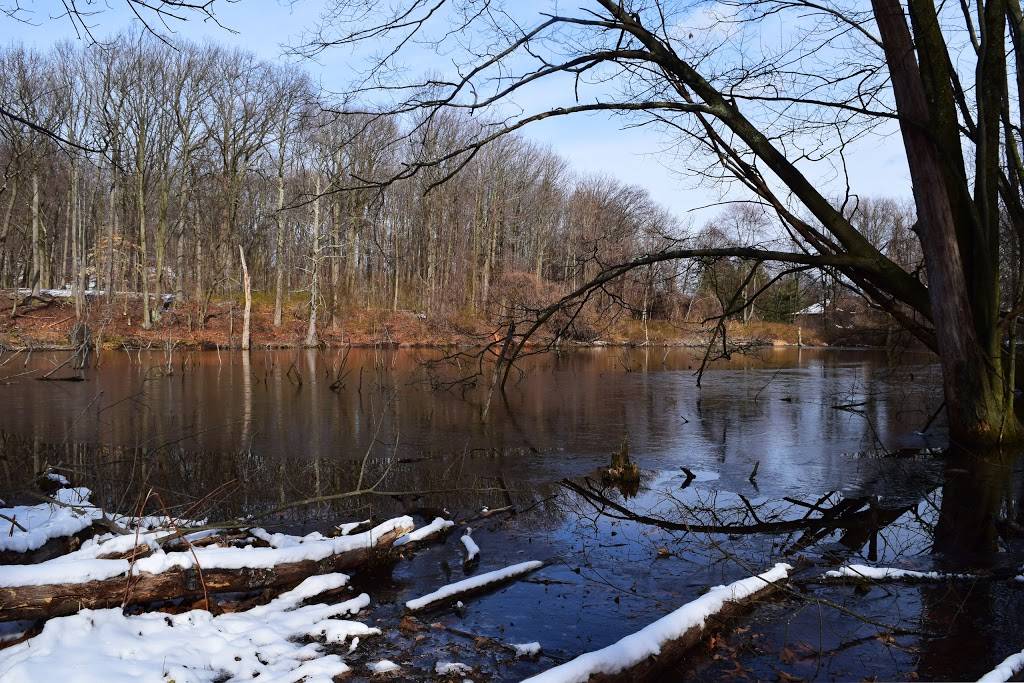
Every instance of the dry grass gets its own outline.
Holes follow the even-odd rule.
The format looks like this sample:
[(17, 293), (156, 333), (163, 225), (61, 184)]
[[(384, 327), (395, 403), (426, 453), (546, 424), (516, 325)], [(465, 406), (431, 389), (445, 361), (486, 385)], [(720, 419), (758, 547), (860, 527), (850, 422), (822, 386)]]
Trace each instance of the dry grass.
[[(196, 348), (228, 347), (238, 345), (242, 324), (241, 305), (228, 301), (214, 301), (208, 309), (205, 324), (201, 324), (199, 306), (189, 301), (163, 313), (160, 321), (147, 331), (140, 326), (141, 307), (138, 301), (118, 301), (109, 309), (103, 302), (93, 302), (89, 314), (89, 324), (94, 338), (107, 347), (161, 347), (170, 342), (180, 346)], [(326, 312), (321, 312), (318, 329), (321, 342), (329, 346), (354, 345), (437, 346), (474, 344), (491, 335), (498, 329), (496, 324), (462, 311), (428, 317), (417, 312), (367, 308), (349, 308), (333, 322)], [(8, 348), (66, 346), (75, 321), (72, 303), (60, 300), (12, 319), (9, 315), (0, 316), (0, 344)], [(602, 325), (600, 320), (590, 322), (595, 340), (617, 344), (698, 345), (706, 343), (708, 330), (697, 323), (679, 323), (663, 320), (640, 321), (621, 314)], [(299, 346), (305, 338), (307, 310), (304, 301), (295, 300), (286, 306), (281, 327), (273, 326), (273, 301), (257, 298), (253, 307), (252, 336), (254, 346)], [(731, 341), (770, 344), (797, 344), (798, 328), (794, 324), (754, 321), (746, 324), (731, 320), (728, 324), (728, 334)], [(803, 327), (802, 340), (805, 345), (819, 345), (829, 341), (819, 329)]]

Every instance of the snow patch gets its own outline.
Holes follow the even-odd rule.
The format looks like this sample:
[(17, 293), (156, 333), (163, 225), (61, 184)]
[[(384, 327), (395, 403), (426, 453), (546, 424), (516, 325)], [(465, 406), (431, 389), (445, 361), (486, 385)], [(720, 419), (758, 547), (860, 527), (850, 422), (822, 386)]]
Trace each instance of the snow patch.
[(452, 662), (438, 662), (435, 667), (435, 671), (438, 675), (445, 676), (460, 676), (469, 674), (473, 671), (472, 667), (464, 663)]
[(541, 646), (539, 642), (530, 642), (532, 643), (515, 644), (511, 644), (511, 647), (514, 648), (516, 657), (534, 657), (540, 654), (541, 650)]
[(600, 650), (592, 651), (528, 679), (532, 683), (585, 683), (592, 675), (599, 674), (613, 675), (630, 668), (650, 657), (659, 654), (663, 646), (679, 638), (692, 628), (703, 628), (707, 618), (717, 613), (729, 602), (741, 600), (758, 592), (770, 584), (786, 579), (793, 567), (787, 564), (779, 563), (767, 572), (723, 586), (716, 586), (702, 596), (640, 630)]
[(339, 531), (340, 535), (345, 536), (349, 535), (352, 531), (362, 525), (368, 524), (372, 521), (368, 519), (364, 521), (344, 523), (336, 527)]
[(419, 542), (433, 534), (454, 526), (454, 522), (450, 520), (446, 520), (440, 517), (436, 517), (431, 523), (406, 534), (395, 541), (394, 545), (399, 546), (415, 542)]
[(471, 536), (472, 528), (467, 528), (466, 532), (460, 539), (466, 550), (466, 557), (464, 561), (468, 563), (472, 562), (479, 557), (480, 549)]
[(389, 660), (385, 659), (380, 661), (371, 663), (369, 666), (371, 673), (375, 675), (381, 675), (393, 673), (398, 671), (402, 668), (397, 664)]
[(336, 654), (325, 654), (318, 643), (298, 643), (297, 638), (322, 636), (334, 644), (353, 634), (372, 635), (380, 631), (360, 623), (335, 618), (357, 612), (370, 602), (366, 594), (338, 604), (299, 605), (305, 600), (347, 584), (348, 577), (342, 573), (311, 577), (266, 605), (242, 612), (214, 616), (205, 611), (195, 610), (176, 615), (152, 613), (124, 617), (120, 609), (84, 610), (76, 615), (49, 620), (39, 635), (5, 650), (0, 666), (0, 679), (8, 683), (30, 683), (43, 680), (71, 680), (83, 683), (130, 683), (172, 680), (204, 683), (222, 680), (328, 681), (349, 671), (348, 665)]
[(327, 539), (319, 532), (313, 532), (304, 536), (297, 536), (280, 533), (271, 534), (264, 529), (260, 528), (249, 529), (249, 533), (254, 537), (265, 542), (270, 546), (274, 548), (280, 548), (293, 547), (304, 543), (320, 541)]
[(844, 566), (836, 570), (830, 570), (822, 576), (827, 579), (850, 578), (857, 578), (875, 580), (940, 580), (973, 578), (970, 574), (945, 573), (933, 571), (925, 572), (883, 567), (872, 567), (864, 565), (856, 564)]
[(45, 474), (46, 478), (51, 481), (55, 482), (60, 485), (65, 487), (70, 486), (70, 482), (65, 476), (55, 472), (50, 471)]
[(53, 496), (54, 503), (44, 503), (36, 505), (0, 508), (0, 551), (27, 552), (38, 549), (52, 539), (76, 534), (92, 525), (93, 521), (102, 517), (102, 512), (89, 502), (90, 490), (85, 487), (59, 489)]
[[(400, 517), (385, 522), (366, 532), (356, 535), (307, 541), (279, 548), (258, 548), (206, 547), (180, 552), (165, 552), (162, 548), (154, 547), (152, 554), (135, 562), (132, 572), (156, 574), (179, 568), (188, 569), (197, 565), (204, 569), (233, 569), (254, 568), (269, 569), (279, 564), (306, 561), (320, 561), (336, 554), (373, 546), (387, 533), (413, 527), (411, 517)], [(46, 585), (56, 583), (79, 583), (87, 581), (108, 579), (128, 574), (130, 563), (122, 559), (89, 559), (108, 552), (129, 550), (135, 546), (136, 534), (129, 534), (95, 544), (85, 545), (78, 551), (39, 564), (0, 566), (0, 586)], [(156, 533), (139, 533), (138, 538), (141, 542), (150, 543), (156, 538)]]

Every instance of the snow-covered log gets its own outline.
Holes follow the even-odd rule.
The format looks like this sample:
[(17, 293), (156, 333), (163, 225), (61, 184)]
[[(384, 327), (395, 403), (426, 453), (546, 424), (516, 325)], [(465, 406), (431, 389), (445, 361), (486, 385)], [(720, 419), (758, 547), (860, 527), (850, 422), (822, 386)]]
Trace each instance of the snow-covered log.
[(926, 572), (884, 567), (873, 567), (865, 565), (856, 564), (843, 566), (836, 570), (830, 570), (823, 575), (821, 579), (835, 581), (906, 581), (910, 582), (956, 580), (978, 578), (974, 575), (961, 573), (951, 573), (932, 571)]
[(444, 536), (450, 528), (454, 526), (454, 522), (450, 520), (446, 520), (440, 517), (436, 517), (432, 522), (409, 533), (396, 540), (394, 545), (397, 547), (425, 543)]
[(542, 567), (544, 563), (539, 561), (528, 561), (468, 578), (442, 587), (435, 591), (422, 597), (411, 600), (406, 603), (406, 608), (411, 611), (418, 611), (434, 607), (468, 595), (484, 592), (502, 584), (532, 572)]
[(56, 491), (51, 502), (29, 505), (0, 508), (0, 563), (4, 564), (37, 562), (69, 550), (75, 538), (79, 540), (94, 533), (93, 524), (102, 517), (102, 512), (89, 502), (90, 490), (85, 488), (64, 488)]
[(602, 649), (587, 653), (526, 680), (532, 683), (589, 683), (613, 681), (657, 681), (664, 668), (677, 661), (683, 653), (697, 643), (704, 633), (708, 619), (728, 617), (742, 609), (745, 604), (772, 591), (777, 583), (787, 578), (792, 568), (789, 564), (779, 563), (767, 572), (726, 585), (713, 588), (705, 594), (644, 628)]
[(465, 533), (460, 539), (465, 549), (466, 554), (464, 560), (464, 564), (468, 565), (475, 562), (479, 559), (480, 549), (471, 536), (472, 528), (467, 528)]
[(326, 653), (320, 644), (302, 640), (315, 637), (335, 646), (350, 638), (379, 634), (379, 630), (356, 621), (338, 618), (356, 613), (370, 602), (366, 593), (335, 604), (302, 604), (308, 600), (346, 585), (348, 577), (341, 573), (311, 577), (269, 603), (246, 611), (215, 616), (199, 609), (175, 615), (156, 612), (126, 617), (120, 609), (87, 610), (75, 615), (50, 620), (39, 635), (5, 650), (0, 661), (0, 680), (13, 682), (49, 680), (104, 683), (115, 681), (192, 681), (200, 683), (229, 680), (289, 681), (332, 680), (351, 671), (340, 655)]
[(0, 567), (0, 621), (47, 618), (75, 613), (84, 608), (93, 609), (120, 606), (127, 596), (128, 604), (139, 604), (161, 600), (202, 597), (204, 592), (251, 591), (294, 584), (309, 576), (350, 569), (385, 557), (396, 539), (414, 528), (412, 518), (400, 516), (361, 534), (309, 541), (280, 548), (203, 547), (181, 552), (165, 552), (157, 546), (150, 555), (132, 563), (127, 559), (99, 559), (98, 555), (116, 544), (134, 544), (134, 536), (117, 537), (110, 542), (36, 565)]
[(1024, 650), (1008, 657), (1002, 662), (997, 667), (980, 678), (978, 683), (1002, 683), (1009, 680), (1022, 671), (1024, 671)]

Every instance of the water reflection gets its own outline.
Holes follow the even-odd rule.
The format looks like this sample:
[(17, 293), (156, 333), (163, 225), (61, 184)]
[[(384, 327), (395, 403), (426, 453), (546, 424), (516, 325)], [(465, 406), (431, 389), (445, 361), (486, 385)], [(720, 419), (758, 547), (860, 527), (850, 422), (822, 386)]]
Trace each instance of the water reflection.
[[(59, 443), (81, 442), (155, 449), (175, 444), (196, 452), (233, 452), (251, 448), (260, 458), (296, 457), (357, 460), (368, 450), (381, 457), (395, 450), (403, 457), (446, 457), (461, 453), (526, 451), (532, 455), (511, 464), (518, 474), (550, 480), (578, 474), (604, 462), (615, 445), (628, 435), (640, 466), (653, 470), (687, 466), (718, 470), (724, 479), (739, 485), (759, 461), (759, 487), (781, 491), (856, 486), (872, 473), (870, 463), (837, 455), (885, 446), (888, 450), (927, 443), (915, 434), (939, 402), (934, 366), (928, 356), (909, 356), (895, 367), (879, 352), (773, 349), (717, 363), (698, 389), (692, 374), (700, 359), (688, 349), (650, 350), (595, 349), (532, 359), (503, 401), (495, 401), (484, 421), (485, 389), (433, 391), (421, 361), (438, 354), (428, 351), (358, 349), (346, 351), (196, 352), (169, 359), (162, 353), (105, 352), (99, 369), (88, 369), (85, 382), (70, 384), (19, 379), (0, 387), (0, 430)], [(59, 355), (33, 354), (29, 365), (48, 367), (61, 359)], [(929, 438), (942, 443), (941, 424)]]
[[(482, 421), (485, 391), (432, 391), (420, 361), (427, 353), (362, 351), (319, 353), (192, 354), (170, 366), (160, 357), (111, 355), (85, 382), (64, 386), (28, 381), (5, 386), (0, 394), (0, 497), (8, 498), (47, 465), (61, 465), (76, 482), (94, 488), (103, 506), (125, 511), (151, 486), (178, 509), (214, 519), (267, 513), (296, 500), (308, 502), (262, 519), (271, 526), (304, 531), (371, 515), (471, 518), (483, 507), (513, 506), (517, 513), (473, 523), (483, 572), (527, 557), (553, 561), (539, 582), (523, 582), (473, 602), (467, 611), (435, 618), (513, 642), (540, 640), (555, 658), (606, 645), (706, 590), (783, 559), (801, 565), (797, 589), (752, 614), (743, 631), (723, 635), (724, 649), (687, 663), (679, 678), (736, 678), (737, 656), (749, 678), (775, 679), (781, 670), (805, 678), (975, 677), (1021, 644), (1015, 641), (1024, 623), (1024, 592), (1006, 580), (1020, 567), (1024, 468), (1017, 454), (940, 453), (922, 448), (942, 442), (941, 426), (927, 438), (915, 434), (938, 405), (934, 366), (918, 356), (892, 367), (882, 355), (864, 352), (772, 351), (716, 366), (697, 390), (691, 375), (694, 356), (678, 348), (669, 352), (605, 350), (537, 359), (503, 401), (495, 401)], [(404, 600), (460, 576), (457, 537), (371, 580), (377, 619), (398, 618)], [(921, 569), (968, 570), (985, 578), (952, 584), (850, 587), (815, 583), (823, 570), (852, 562)], [(644, 475), (635, 497), (602, 484), (597, 472), (626, 435)], [(376, 494), (354, 499), (331, 497), (354, 488), (364, 462), (368, 480), (383, 482)], [(513, 681), (535, 671), (540, 663), (518, 662), (492, 676)], [(391, 646), (413, 647), (393, 633)]]

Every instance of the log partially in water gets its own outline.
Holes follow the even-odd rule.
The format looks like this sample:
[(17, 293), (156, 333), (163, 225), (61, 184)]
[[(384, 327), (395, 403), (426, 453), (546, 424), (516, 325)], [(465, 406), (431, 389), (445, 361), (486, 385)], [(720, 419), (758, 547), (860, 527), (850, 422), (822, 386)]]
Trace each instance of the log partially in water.
[(712, 588), (709, 592), (644, 628), (602, 649), (587, 653), (529, 679), (526, 683), (619, 683), (666, 680), (666, 676), (687, 652), (707, 634), (709, 620), (722, 621), (735, 616), (748, 608), (754, 600), (763, 598), (777, 589), (778, 583), (787, 579), (792, 569), (790, 565), (780, 563), (767, 572), (723, 586)]
[(178, 567), (155, 573), (141, 573), (131, 576), (131, 588), (126, 592), (127, 577), (122, 575), (107, 579), (70, 583), (39, 585), (0, 586), (0, 621), (49, 618), (73, 614), (84, 608), (97, 609), (178, 599), (194, 599), (220, 592), (247, 592), (293, 585), (312, 575), (348, 570), (388, 559), (393, 541), (413, 529), (412, 522), (400, 521), (391, 529), (376, 536), (373, 543), (333, 554), (323, 559), (281, 563), (268, 568), (245, 568), (237, 569)]
[(460, 598), (487, 592), (541, 568), (545, 564), (540, 561), (527, 561), (497, 570), (477, 575), (445, 586), (427, 595), (406, 602), (406, 609), (413, 612), (429, 609), (456, 602)]

